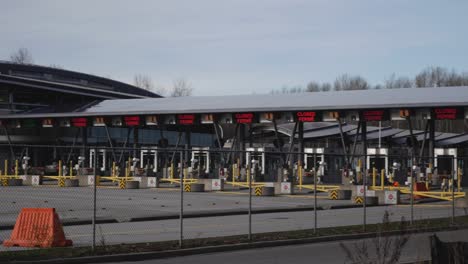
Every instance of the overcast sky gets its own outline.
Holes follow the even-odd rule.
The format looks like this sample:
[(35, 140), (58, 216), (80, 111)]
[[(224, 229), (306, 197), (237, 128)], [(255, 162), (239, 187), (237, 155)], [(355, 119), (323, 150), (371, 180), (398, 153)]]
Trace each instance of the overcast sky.
[(10, 54), (21, 47), (29, 49), (36, 63), (46, 65), (55, 64), (67, 69), (89, 73), (131, 83), (135, 74), (149, 75), (159, 85), (169, 86), (175, 78), (185, 78), (191, 82), (195, 95), (217, 95), (263, 93), (286, 86), (305, 86), (311, 80), (332, 82), (341, 73), (360, 74), (373, 84), (381, 82), (392, 74), (413, 76), (427, 66), (436, 65), (468, 72), (468, 1), (392, 0), (336, 0), (250, 0), (124, 1), (108, 0), (52, 1), (14, 0), (0, 3), (0, 59), (9, 59)]

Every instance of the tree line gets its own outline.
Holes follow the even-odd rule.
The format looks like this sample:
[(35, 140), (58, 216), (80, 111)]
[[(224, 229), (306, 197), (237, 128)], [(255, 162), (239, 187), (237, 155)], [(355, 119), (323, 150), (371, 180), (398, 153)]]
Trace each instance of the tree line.
[(384, 80), (382, 84), (371, 85), (365, 78), (359, 75), (355, 75), (343, 74), (337, 77), (333, 83), (327, 82), (322, 83), (315, 81), (311, 81), (304, 87), (298, 86), (290, 87), (284, 86), (278, 90), (273, 90), (270, 92), (274, 94), (281, 93), (321, 92), (335, 91), (356, 90), (379, 89), (411, 88), (432, 87), (463, 86), (468, 86), (468, 72), (464, 72), (460, 73), (454, 70), (449, 70), (446, 68), (438, 66), (431, 66), (425, 68), (415, 76), (411, 78), (406, 76), (398, 76), (394, 73)]

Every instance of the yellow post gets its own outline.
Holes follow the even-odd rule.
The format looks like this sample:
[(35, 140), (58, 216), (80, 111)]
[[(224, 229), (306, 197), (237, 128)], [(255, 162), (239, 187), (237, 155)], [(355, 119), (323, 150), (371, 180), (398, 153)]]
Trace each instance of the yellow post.
[(117, 162), (113, 161), (112, 170), (112, 175), (110, 176), (115, 177), (116, 177), (116, 163)]
[(58, 176), (62, 176), (62, 162), (63, 161), (59, 160), (58, 167)]
[(73, 163), (74, 162), (70, 161), (70, 176), (73, 176)]
[(375, 188), (376, 186), (376, 178), (377, 170), (374, 166), (373, 168), (372, 179), (373, 179), (372, 183), (372, 187)]
[[(302, 164), (300, 159), (298, 162), (298, 168), (299, 184), (299, 188), (302, 192), (303, 177), (302, 172)], [(316, 177), (316, 171), (314, 166), (314, 177)]]
[(18, 177), (18, 171), (19, 169), (18, 160), (15, 160), (15, 177)]
[(381, 172), (381, 189), (384, 190), (384, 183), (385, 173), (385, 169), (382, 169)]
[(8, 162), (7, 158), (4, 162), (4, 166), (5, 170), (4, 168), (5, 172), (4, 171), (6, 177), (8, 174)]
[(251, 173), (250, 164), (248, 164), (247, 167), (247, 174), (246, 172), (247, 178), (247, 183), (251, 184), (250, 183), (251, 179)]
[(239, 180), (240, 178), (240, 173), (241, 169), (240, 158), (238, 158), (237, 161), (237, 172), (236, 170), (237, 174), (236, 176), (238, 177)]
[(128, 177), (128, 170), (129, 172), (128, 168), (128, 164), (129, 165), (127, 160), (125, 168), (125, 179), (129, 178)]
[(171, 162), (170, 173), (170, 179), (173, 179), (174, 177), (174, 164), (175, 163)]
[(236, 170), (235, 165), (234, 163), (232, 166), (232, 183), (234, 186), (235, 180)]

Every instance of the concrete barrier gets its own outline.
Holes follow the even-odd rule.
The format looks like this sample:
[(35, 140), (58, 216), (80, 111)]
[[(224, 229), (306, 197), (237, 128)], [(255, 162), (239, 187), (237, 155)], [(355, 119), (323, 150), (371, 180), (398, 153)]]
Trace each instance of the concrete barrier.
[(294, 193), (294, 191), (291, 182), (275, 182), (274, 185), (275, 191), (275, 195), (286, 194), (286, 195), (290, 195)]
[(190, 188), (190, 192), (204, 192), (205, 190), (205, 184), (201, 183), (193, 183), (189, 184)]
[(79, 179), (65, 179), (65, 187), (79, 187)]
[(464, 198), (459, 198), (455, 200), (455, 207), (460, 208), (462, 208), (466, 210), (468, 207), (468, 197), (466, 194)]
[(352, 196), (352, 190), (330, 190), (332, 191), (328, 191), (328, 198), (332, 200), (350, 200)]
[(23, 185), (31, 186), (35, 186), (42, 185), (42, 176), (38, 175), (22, 175), (18, 176), (23, 180)]
[(376, 193), (378, 197), (381, 204), (394, 205), (400, 204), (400, 191), (396, 190), (387, 190), (385, 191), (376, 191)]
[(133, 177), (134, 180), (139, 181), (140, 188), (155, 188), (159, 187), (159, 180), (155, 177), (135, 176), (137, 177)]
[(139, 186), (140, 182), (136, 180), (131, 180), (133, 181), (126, 181), (125, 184), (125, 188), (128, 189), (139, 189), (140, 185)]
[(274, 196), (275, 194), (275, 187), (263, 186), (262, 189), (262, 195), (260, 196)]
[[(77, 176), (77, 178), (79, 181), (79, 186), (93, 186), (94, 184), (94, 175), (87, 175), (83, 176)], [(96, 184), (99, 185), (100, 183), (100, 178), (98, 175), (97, 178)]]
[(220, 179), (198, 179), (198, 183), (203, 184), (204, 184), (204, 191), (223, 191), (224, 189), (224, 181)]
[(379, 203), (379, 198), (376, 196), (366, 196), (364, 200), (364, 198), (363, 196), (353, 196), (353, 202), (356, 204), (363, 204), (364, 201), (365, 200), (367, 206), (368, 205), (378, 205)]
[(23, 180), (21, 179), (9, 179), (7, 180), (8, 186), (22, 186), (23, 184)]

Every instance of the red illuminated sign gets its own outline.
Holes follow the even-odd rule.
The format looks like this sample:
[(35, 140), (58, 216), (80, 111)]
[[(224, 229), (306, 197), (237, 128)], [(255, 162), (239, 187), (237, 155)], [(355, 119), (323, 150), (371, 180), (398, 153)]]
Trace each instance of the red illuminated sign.
[(195, 122), (196, 116), (193, 114), (182, 114), (177, 116), (178, 122), (179, 124), (184, 125), (191, 125), (195, 124)]
[(140, 124), (140, 117), (138, 116), (125, 116), (124, 118), (124, 122), (126, 126), (139, 126)]
[(87, 118), (72, 118), (71, 122), (74, 127), (86, 127), (87, 125)]
[(253, 113), (238, 113), (234, 115), (236, 122), (236, 123), (245, 124), (249, 124), (253, 123), (254, 115)]
[(435, 108), (434, 111), (435, 119), (444, 120), (452, 120), (457, 119), (458, 113), (458, 109), (456, 108)]
[(362, 114), (364, 121), (382, 121), (386, 119), (386, 117), (385, 119), (386, 114), (384, 110), (371, 110), (367, 111), (363, 111)]
[(306, 112), (297, 112), (296, 115), (298, 121), (301, 122), (315, 122), (316, 120), (316, 116), (317, 116), (316, 112), (308, 111)]

